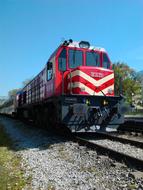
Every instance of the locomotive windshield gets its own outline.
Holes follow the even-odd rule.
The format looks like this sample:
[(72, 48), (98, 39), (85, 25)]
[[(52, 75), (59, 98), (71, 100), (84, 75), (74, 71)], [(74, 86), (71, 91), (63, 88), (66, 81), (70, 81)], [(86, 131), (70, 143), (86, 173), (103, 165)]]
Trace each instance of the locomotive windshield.
[(109, 59), (105, 53), (103, 53), (103, 63), (102, 64), (104, 68), (109, 69), (110, 67), (110, 63)]
[(100, 55), (97, 53), (93, 51), (91, 52), (86, 52), (86, 66), (94, 66), (99, 67), (100, 65)]
[[(68, 50), (64, 48), (61, 52), (58, 58), (59, 66), (59, 70), (64, 71), (68, 70), (67, 69), (66, 65), (67, 63), (68, 68), (73, 69), (79, 66), (85, 65), (85, 66), (102, 67), (108, 69), (110, 69), (110, 61), (106, 53), (100, 54), (99, 52), (93, 51), (84, 51), (76, 49), (70, 49)], [(101, 61), (100, 57), (102, 55), (102, 63), (101, 65)], [(85, 55), (85, 60), (84, 58)]]
[(83, 61), (83, 52), (79, 50), (75, 50), (71, 49), (69, 51), (69, 61), (68, 59), (69, 63), (69, 67), (71, 68), (75, 68), (82, 65)]

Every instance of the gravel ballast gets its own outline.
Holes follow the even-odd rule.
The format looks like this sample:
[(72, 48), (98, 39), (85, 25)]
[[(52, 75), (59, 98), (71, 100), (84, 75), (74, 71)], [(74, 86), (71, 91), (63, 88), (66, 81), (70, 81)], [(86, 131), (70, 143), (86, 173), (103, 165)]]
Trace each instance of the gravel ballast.
[(101, 140), (90, 140), (90, 142), (96, 143), (96, 144), (104, 146), (116, 151), (123, 153), (132, 157), (133, 157), (143, 160), (143, 150), (142, 148), (138, 148), (135, 146), (133, 146), (129, 144), (125, 144), (120, 142), (114, 141), (107, 139), (103, 139)]
[(131, 189), (143, 189), (143, 181), (142, 177), (135, 177), (134, 174), (135, 170), (129, 168), (123, 164), (118, 163), (112, 160), (105, 156), (97, 155), (96, 151), (90, 150), (83, 146), (79, 146), (78, 144), (71, 141), (67, 139), (51, 134), (44, 130), (42, 130), (29, 126), (18, 121), (16, 121), (6, 118), (0, 116), (0, 122), (5, 128), (7, 132), (11, 137), (14, 141), (15, 146), (14, 151), (22, 157), (22, 161), (21, 165), (25, 173), (25, 178), (31, 177), (31, 184), (27, 184), (26, 189), (41, 190), (97, 190), (117, 190), (122, 189), (126, 190)]

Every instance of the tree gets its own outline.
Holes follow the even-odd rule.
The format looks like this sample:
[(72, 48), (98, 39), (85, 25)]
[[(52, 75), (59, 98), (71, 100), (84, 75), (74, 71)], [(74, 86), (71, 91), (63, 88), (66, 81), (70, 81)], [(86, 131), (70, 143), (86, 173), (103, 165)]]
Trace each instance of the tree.
[(140, 81), (141, 85), (141, 95), (142, 99), (141, 100), (143, 106), (143, 71), (141, 71), (137, 73), (138, 81)]
[(24, 87), (33, 79), (27, 79), (22, 82), (22, 86)]
[[(16, 97), (17, 92), (21, 90), (21, 88), (17, 88), (19, 89), (13, 89), (8, 92), (9, 99), (14, 99), (15, 95)], [(27, 79), (22, 82), (22, 87), (25, 87), (31, 80), (32, 79)]]
[(14, 99), (14, 97), (15, 97), (17, 92), (21, 90), (19, 89), (13, 89), (8, 92), (9, 99)]
[(131, 68), (126, 64), (121, 62), (122, 63), (118, 62), (113, 64), (113, 67), (115, 75), (115, 94), (118, 95), (121, 93), (126, 97), (127, 102), (132, 103), (132, 99), (133, 95), (134, 95), (140, 92), (141, 86), (141, 84), (139, 80), (138, 81), (137, 73)]

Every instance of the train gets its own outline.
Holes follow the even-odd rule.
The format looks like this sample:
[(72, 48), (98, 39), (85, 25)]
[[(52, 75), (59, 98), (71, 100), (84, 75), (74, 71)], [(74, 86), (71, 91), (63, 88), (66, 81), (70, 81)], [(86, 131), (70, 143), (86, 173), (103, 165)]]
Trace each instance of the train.
[(93, 46), (92, 47), (88, 41), (83, 41), (77, 42), (70, 39), (63, 42), (58, 47), (51, 55), (42, 71), (22, 89), (16, 94), (14, 105), (15, 108), (14, 115), (19, 118), (33, 121), (37, 126), (49, 129), (63, 130), (73, 132), (94, 132), (98, 130), (105, 130), (109, 128), (117, 129), (124, 121), (124, 115), (122, 111), (124, 100), (123, 95), (116, 96), (114, 92), (114, 72), (112, 68), (112, 64), (106, 50), (103, 48)]

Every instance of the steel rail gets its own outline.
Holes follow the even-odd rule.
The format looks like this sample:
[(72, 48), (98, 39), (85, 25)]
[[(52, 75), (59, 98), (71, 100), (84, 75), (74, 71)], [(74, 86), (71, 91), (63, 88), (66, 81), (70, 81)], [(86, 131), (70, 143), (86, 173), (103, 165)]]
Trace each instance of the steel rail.
[(125, 123), (120, 126), (119, 125), (118, 131), (125, 131), (132, 132), (143, 133), (143, 123), (137, 124), (139, 123), (132, 122), (128, 122), (130, 123)]
[(114, 141), (120, 142), (125, 144), (129, 144), (133, 146), (135, 146), (139, 148), (142, 148), (143, 150), (143, 142), (135, 140), (125, 138), (113, 135), (113, 134), (102, 132), (96, 132), (94, 133), (75, 133), (75, 135), (86, 139), (88, 138), (86, 137), (90, 138), (90, 141), (93, 137), (94, 140), (98, 140), (99, 138), (102, 139), (108, 139)]
[(97, 151), (98, 154), (106, 155), (106, 156), (110, 157), (110, 158), (122, 163), (124, 163), (128, 166), (132, 168), (139, 169), (137, 170), (143, 171), (143, 160), (141, 160), (139, 159), (125, 154), (111, 149), (95, 143), (89, 141), (89, 140), (78, 137), (75, 137), (74, 140), (76, 142), (78, 142), (78, 144), (86, 146), (86, 147)]
[(131, 121), (129, 120), (139, 121), (143, 121), (143, 116), (125, 116), (125, 121)]
[(135, 140), (125, 138), (116, 136), (110, 134), (104, 133), (98, 133), (98, 135), (104, 138), (109, 139), (115, 141), (121, 142), (122, 143), (129, 144), (135, 146), (139, 148), (143, 148), (143, 142), (142, 142)]
[(121, 125), (120, 125), (118, 129), (119, 131), (123, 131), (136, 132), (143, 133), (143, 118), (129, 117), (130, 118), (125, 118), (125, 122)]

